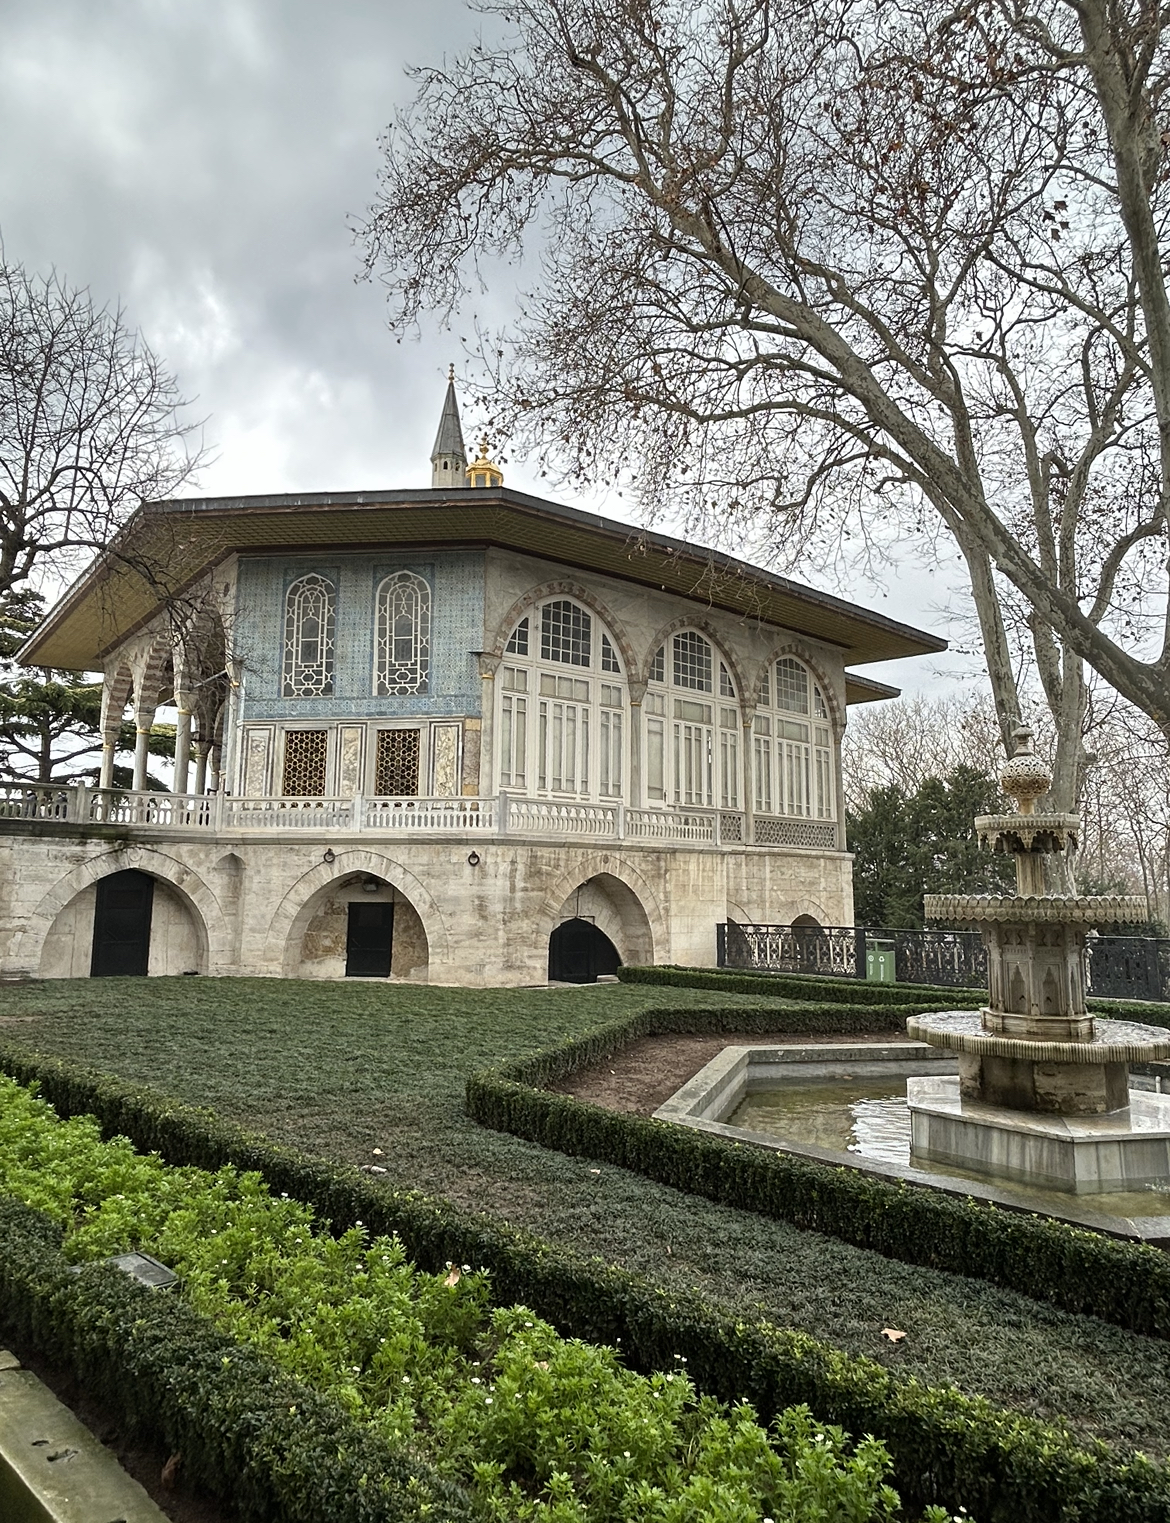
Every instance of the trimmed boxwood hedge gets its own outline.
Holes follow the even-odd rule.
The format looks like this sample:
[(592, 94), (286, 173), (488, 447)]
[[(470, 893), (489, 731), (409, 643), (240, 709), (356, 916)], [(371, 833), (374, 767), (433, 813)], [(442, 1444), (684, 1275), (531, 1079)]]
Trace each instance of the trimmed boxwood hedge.
[(0, 1326), (70, 1372), (129, 1427), (183, 1455), (184, 1474), (233, 1505), (245, 1523), (472, 1523), (478, 1514), (463, 1489), (436, 1476), (426, 1465), (403, 1456), (332, 1401), (289, 1376), (257, 1352), (233, 1341), (175, 1296), (145, 1288), (120, 1270), (96, 1263), (71, 1273), (59, 1248), (63, 1229), (46, 1215), (0, 1195)]
[[(898, 1260), (976, 1278), (1151, 1336), (1170, 1339), (1170, 1255), (1158, 1249), (1038, 1216), (979, 1203), (787, 1153), (735, 1143), (715, 1135), (551, 1093), (544, 1087), (611, 1056), (636, 1036), (666, 1033), (775, 1028), (793, 1015), (806, 1022), (817, 1007), (805, 1010), (751, 1011), (643, 1011), (517, 1063), (472, 1074), (466, 1087), (467, 1110), (479, 1123), (569, 1154), (603, 1160), (725, 1205), (772, 1216)], [(793, 1032), (826, 1028), (801, 1024)]]
[(617, 972), (622, 982), (710, 989), (724, 992), (772, 996), (791, 1000), (877, 1007), (890, 1006), (914, 1007), (907, 1013), (923, 1013), (936, 1010), (977, 1008), (987, 1000), (986, 991), (903, 984), (893, 985), (857, 980), (720, 969), (701, 969), (663, 965), (622, 965)]
[[(986, 990), (958, 989), (942, 986), (873, 983), (857, 980), (720, 969), (700, 969), (663, 965), (621, 966), (617, 975), (623, 982), (708, 989), (725, 992), (760, 995), (825, 1004), (868, 1006), (872, 1007), (899, 1006), (905, 1014), (924, 1013), (938, 1010), (979, 1008), (988, 999)], [(1091, 997), (1087, 1002), (1090, 1012), (1170, 1028), (1170, 1004)]]
[(157, 1149), (168, 1162), (257, 1169), (272, 1188), (307, 1202), (339, 1232), (361, 1221), (374, 1233), (398, 1233), (410, 1257), (425, 1270), (465, 1261), (491, 1272), (496, 1303), (524, 1303), (567, 1335), (621, 1347), (630, 1366), (643, 1371), (672, 1367), (681, 1356), (698, 1388), (728, 1401), (749, 1400), (765, 1423), (787, 1407), (805, 1402), (820, 1420), (883, 1439), (894, 1462), (894, 1483), (911, 1513), (932, 1502), (966, 1510), (982, 1523), (1170, 1523), (1170, 1471), (1138, 1454), (1124, 1459), (1099, 1442), (1084, 1448), (1068, 1432), (950, 1388), (932, 1388), (861, 1356), (850, 1356), (807, 1334), (737, 1317), (698, 1295), (664, 1290), (632, 1274), (449, 1203), (372, 1180), (369, 1176), (282, 1148), (204, 1111), (8, 1044), (0, 1044), (0, 1068), (22, 1082), (39, 1081), (42, 1095), (63, 1115), (94, 1114), (106, 1135), (125, 1134), (140, 1148)]

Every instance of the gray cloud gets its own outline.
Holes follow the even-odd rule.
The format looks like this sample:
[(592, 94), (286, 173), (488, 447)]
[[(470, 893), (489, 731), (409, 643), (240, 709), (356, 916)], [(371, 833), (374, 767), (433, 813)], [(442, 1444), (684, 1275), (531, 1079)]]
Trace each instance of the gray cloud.
[[(429, 454), (448, 361), (461, 359), (458, 336), (429, 330), (421, 343), (397, 343), (387, 330), (378, 284), (354, 282), (361, 262), (349, 230), (375, 194), (379, 134), (413, 90), (404, 70), (467, 44), (483, 22), (460, 0), (434, 0), (426, 6), (367, 0), (110, 0), (40, 0), (33, 6), (2, 0), (0, 20), (0, 227), (9, 257), (41, 269), (53, 264), (73, 283), (89, 285), (100, 301), (120, 301), (209, 417), (208, 436), (219, 452), (199, 487), (207, 494), (429, 484)], [(858, 587), (859, 600), (946, 632), (932, 608), (954, 585), (948, 565), (929, 572), (907, 560), (888, 598)], [(475, 302), (490, 326), (507, 319), (512, 292), (501, 287)], [(542, 491), (538, 475), (513, 462), (507, 480), (523, 489)], [(927, 685), (923, 663), (890, 677)], [(598, 503), (618, 517), (628, 516), (620, 502)]]

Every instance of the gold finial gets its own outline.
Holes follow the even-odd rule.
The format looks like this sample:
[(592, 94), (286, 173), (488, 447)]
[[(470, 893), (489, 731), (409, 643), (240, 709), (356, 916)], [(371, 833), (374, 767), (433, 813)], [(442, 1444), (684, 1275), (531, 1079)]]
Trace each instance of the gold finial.
[(467, 466), (468, 484), (473, 487), (498, 487), (503, 485), (503, 472), (488, 456), (489, 439), (485, 432), (481, 437), (478, 457)]

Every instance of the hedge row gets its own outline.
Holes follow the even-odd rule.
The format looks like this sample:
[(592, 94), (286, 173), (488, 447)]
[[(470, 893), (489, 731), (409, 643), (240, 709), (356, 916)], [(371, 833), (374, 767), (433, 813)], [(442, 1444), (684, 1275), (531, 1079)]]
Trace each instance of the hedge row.
[(0, 1197), (0, 1327), (67, 1369), (132, 1430), (182, 1454), (184, 1475), (231, 1503), (243, 1523), (472, 1523), (478, 1514), (462, 1489), (435, 1476), (426, 1466), (403, 1457), (334, 1402), (280, 1371), (271, 1361), (227, 1337), (177, 1297), (143, 1287), (121, 1271), (97, 1263), (71, 1274), (59, 1249), (63, 1229), (50, 1218), (10, 1198)]
[[(665, 965), (621, 966), (617, 974), (623, 982), (708, 989), (731, 993), (762, 995), (809, 1002), (877, 1007), (896, 1006), (908, 1014), (954, 1009), (976, 1009), (986, 1002), (987, 990), (959, 989), (942, 986), (906, 984), (888, 985), (857, 980), (720, 969), (698, 969)], [(1170, 1028), (1170, 1004), (1091, 997), (1087, 1007), (1094, 1013)]]
[(791, 1000), (874, 1007), (897, 1006), (906, 1008), (907, 1013), (924, 1013), (941, 1009), (977, 1008), (987, 1000), (986, 991), (904, 984), (892, 985), (855, 980), (718, 969), (700, 969), (662, 965), (621, 965), (617, 975), (623, 982), (696, 988), (779, 997)]
[(952, 1389), (929, 1388), (863, 1357), (847, 1355), (804, 1333), (735, 1318), (697, 1294), (667, 1291), (623, 1270), (417, 1192), (401, 1191), (357, 1171), (300, 1155), (220, 1120), (213, 1114), (6, 1044), (0, 1046), (0, 1068), (22, 1082), (39, 1081), (42, 1093), (63, 1115), (94, 1114), (106, 1135), (125, 1134), (140, 1148), (157, 1149), (168, 1162), (259, 1170), (270, 1186), (307, 1202), (338, 1231), (362, 1221), (373, 1233), (398, 1233), (412, 1261), (432, 1271), (452, 1262), (468, 1262), (491, 1272), (496, 1303), (524, 1303), (567, 1335), (621, 1347), (631, 1367), (644, 1371), (672, 1367), (681, 1356), (698, 1388), (730, 1402), (747, 1399), (766, 1423), (788, 1407), (805, 1402), (821, 1420), (882, 1439), (894, 1460), (894, 1483), (912, 1512), (934, 1502), (967, 1510), (982, 1523), (1170, 1523), (1170, 1471), (1138, 1455), (1123, 1460), (1102, 1444), (1081, 1448), (1067, 1432)]
[(711, 1032), (741, 1024), (747, 1012), (641, 1011), (522, 1061), (471, 1075), (466, 1086), (467, 1111), (480, 1123), (565, 1153), (605, 1161), (726, 1205), (771, 1216), (892, 1258), (980, 1279), (1151, 1336), (1170, 1339), (1170, 1254), (1042, 1217), (990, 1206), (795, 1155), (736, 1143), (695, 1129), (609, 1109), (546, 1090), (545, 1086), (611, 1056), (634, 1037), (665, 1032)]

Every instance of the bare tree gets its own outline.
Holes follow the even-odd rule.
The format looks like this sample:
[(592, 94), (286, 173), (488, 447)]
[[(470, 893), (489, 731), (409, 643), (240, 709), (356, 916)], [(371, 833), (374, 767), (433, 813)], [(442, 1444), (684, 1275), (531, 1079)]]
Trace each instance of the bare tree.
[(41, 277), (4, 262), (0, 254), (0, 600), (37, 569), (64, 568), (83, 554), (104, 548), (132, 510), (144, 501), (171, 495), (195, 473), (204, 455), (197, 441), (201, 425), (180, 418), (186, 404), (175, 381), (138, 333), (128, 328), (122, 309), (96, 308), (88, 291), (70, 287), (54, 273)]
[(369, 267), (387, 283), (393, 324), (409, 325), (427, 305), (453, 313), (480, 262), (538, 247), (543, 275), (510, 342), (488, 347), (499, 420), (573, 474), (629, 482), (650, 511), (673, 494), (693, 516), (734, 529), (764, 523), (779, 555), (839, 541), (950, 534), (966, 561), (1002, 737), (1008, 746), (1021, 709), (1001, 591), (1020, 599), (1057, 735), (1055, 806), (1077, 801), (1086, 662), (1170, 735), (1170, 610), (1166, 573), (1170, 479), (1170, 297), (1167, 290), (1167, 12), (1141, 0), (520, 0), (484, 6), (512, 29), (503, 44), (481, 43), (449, 66), (421, 70), (416, 104), (388, 132), (380, 193), (363, 230)]

